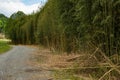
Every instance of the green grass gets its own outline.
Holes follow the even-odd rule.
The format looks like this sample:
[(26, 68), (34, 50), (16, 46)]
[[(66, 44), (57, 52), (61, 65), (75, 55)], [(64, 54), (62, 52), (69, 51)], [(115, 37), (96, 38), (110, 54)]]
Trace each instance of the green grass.
[(56, 80), (85, 80), (79, 77), (75, 77), (74, 75), (74, 71), (68, 70), (61, 70), (59, 71), (53, 71), (53, 76), (55, 79)]
[(11, 47), (8, 43), (10, 42), (8, 40), (0, 39), (0, 54), (1, 54), (10, 50), (11, 48)]

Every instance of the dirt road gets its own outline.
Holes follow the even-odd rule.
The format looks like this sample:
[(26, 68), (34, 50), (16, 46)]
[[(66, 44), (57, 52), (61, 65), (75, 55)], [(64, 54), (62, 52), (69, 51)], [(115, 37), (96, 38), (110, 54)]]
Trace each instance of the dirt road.
[[(28, 62), (31, 57), (32, 53), (36, 51), (38, 49), (36, 48), (25, 46), (14, 46), (13, 49), (8, 52), (4, 54), (0, 55), (0, 80), (48, 80), (48, 78), (46, 76), (50, 75), (50, 72), (48, 71), (43, 71), (41, 70), (42, 71), (37, 71), (33, 70), (33, 68), (27, 64), (27, 60)], [(37, 76), (39, 73), (39, 79), (35, 79), (34, 77), (37, 73)]]

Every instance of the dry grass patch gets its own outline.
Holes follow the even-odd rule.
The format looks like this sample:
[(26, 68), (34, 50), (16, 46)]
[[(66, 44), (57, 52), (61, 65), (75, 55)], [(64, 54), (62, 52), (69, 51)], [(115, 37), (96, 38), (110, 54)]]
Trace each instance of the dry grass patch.
[(114, 64), (109, 57), (107, 57), (99, 48), (95, 48), (97, 49), (92, 53), (94, 54), (73, 54), (67, 55), (66, 53), (60, 54), (55, 54), (51, 51), (48, 49), (40, 48), (40, 50), (35, 53), (34, 54), (33, 62), (32, 65), (38, 67), (36, 68), (41, 68), (45, 70), (50, 70), (55, 71), (55, 74), (58, 74), (57, 77), (67, 76), (67, 78), (72, 78), (69, 80), (78, 80), (82, 77), (85, 76), (83, 77), (87, 78), (82, 80), (109, 80), (107, 79), (111, 80), (115, 80), (119, 79), (118, 76), (120, 73), (120, 69), (119, 65)]
[(42, 66), (43, 68), (52, 69), (67, 68), (73, 67), (74, 61), (76, 58), (80, 57), (80, 55), (76, 54), (77, 55), (73, 54), (68, 55), (65, 53), (60, 55), (58, 54), (54, 54), (48, 49), (43, 49), (41, 50), (40, 50), (33, 55), (35, 55), (35, 59), (34, 57), (33, 61), (34, 59), (33, 64), (37, 66), (37, 67), (41, 66), (40, 67)]

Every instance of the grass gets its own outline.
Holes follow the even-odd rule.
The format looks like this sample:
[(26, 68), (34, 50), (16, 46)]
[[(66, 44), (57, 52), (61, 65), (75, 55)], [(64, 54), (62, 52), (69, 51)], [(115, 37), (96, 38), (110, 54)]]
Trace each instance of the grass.
[(86, 80), (84, 79), (79, 77), (75, 77), (74, 75), (74, 71), (64, 70), (60, 70), (62, 71), (53, 71), (53, 74), (55, 75), (53, 75), (55, 79), (56, 80)]
[(9, 41), (11, 40), (1, 39), (0, 40), (0, 54), (1, 54), (10, 50), (11, 48), (10, 44), (9, 46)]
[(49, 49), (45, 49), (41, 48), (39, 52), (35, 53), (36, 58), (35, 56), (35, 60), (36, 59), (34, 66), (36, 65), (39, 66), (39, 65), (46, 69), (46, 68), (51, 70), (54, 80), (119, 80), (120, 78), (120, 61), (118, 55), (114, 55), (110, 57), (106, 56), (99, 48), (95, 48), (97, 49), (91, 54), (73, 54), (69, 55), (63, 54), (55, 54), (51, 51)]
[[(85, 72), (85, 70), (73, 69), (62, 69), (64, 70), (58, 69), (60, 70), (54, 70), (53, 73), (53, 77), (56, 79), (54, 80), (98, 80), (94, 78), (94, 79), (93, 78), (90, 74)], [(80, 72), (80, 73), (79, 74), (79, 72)]]

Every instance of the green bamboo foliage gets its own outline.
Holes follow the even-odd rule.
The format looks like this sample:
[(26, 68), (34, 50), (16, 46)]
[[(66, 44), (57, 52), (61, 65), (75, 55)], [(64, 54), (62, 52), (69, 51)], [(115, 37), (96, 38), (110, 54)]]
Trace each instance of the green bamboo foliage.
[(120, 24), (120, 0), (48, 0), (44, 7), (43, 7), (36, 13), (34, 13), (30, 15), (26, 15), (22, 13), (22, 16), (19, 12), (19, 16), (15, 17), (15, 13), (12, 18), (10, 18), (8, 23), (8, 27), (6, 30), (9, 38), (11, 38), (14, 43), (19, 44), (38, 44), (43, 45), (52, 49), (61, 51), (65, 51), (69, 53), (72, 52), (90, 51), (90, 48), (87, 43), (91, 43), (97, 47), (99, 47), (105, 54), (109, 56), (120, 53), (120, 37), (119, 39), (120, 32), (120, 28), (119, 30)]

